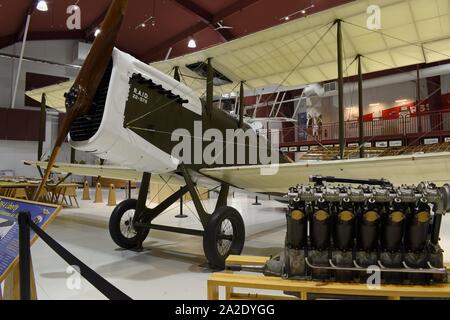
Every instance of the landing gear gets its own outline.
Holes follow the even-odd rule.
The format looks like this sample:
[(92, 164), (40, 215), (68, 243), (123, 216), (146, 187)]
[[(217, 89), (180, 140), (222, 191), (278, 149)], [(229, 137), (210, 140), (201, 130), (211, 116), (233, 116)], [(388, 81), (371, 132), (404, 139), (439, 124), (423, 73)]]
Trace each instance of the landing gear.
[[(214, 214), (207, 213), (203, 207), (197, 189), (185, 167), (181, 165), (180, 170), (187, 184), (175, 192), (155, 208), (147, 208), (146, 203), (151, 175), (144, 172), (138, 200), (131, 199), (123, 201), (114, 210), (110, 219), (109, 228), (112, 239), (119, 246), (125, 249), (142, 249), (142, 244), (151, 229), (198, 236), (203, 237), (204, 253), (211, 267), (223, 269), (225, 265), (225, 260), (230, 254), (239, 255), (242, 251), (245, 240), (245, 227), (241, 216), (237, 210), (227, 206), (227, 199), (229, 191), (228, 185), (222, 185)], [(196, 230), (152, 224), (152, 221), (182, 197), (189, 192), (192, 199), (204, 230)]]
[(225, 267), (225, 260), (230, 255), (240, 255), (243, 249), (245, 240), (245, 228), (243, 220), (241, 216), (237, 210), (233, 208), (225, 206), (218, 209), (211, 215), (203, 237), (203, 246), (205, 255), (209, 263), (213, 266), (222, 269)]
[(116, 206), (111, 215), (109, 223), (109, 229), (111, 237), (118, 246), (125, 249), (136, 249), (142, 246), (142, 240), (147, 237), (150, 230), (149, 228), (135, 228), (134, 223), (133, 223), (136, 210), (137, 200), (133, 199), (129, 199), (122, 202)]

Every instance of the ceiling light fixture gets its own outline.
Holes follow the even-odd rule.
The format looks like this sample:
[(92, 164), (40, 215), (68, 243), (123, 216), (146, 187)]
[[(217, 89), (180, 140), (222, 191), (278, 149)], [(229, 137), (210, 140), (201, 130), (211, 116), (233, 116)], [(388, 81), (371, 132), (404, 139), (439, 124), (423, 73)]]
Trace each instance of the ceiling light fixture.
[(193, 49), (198, 47), (197, 46), (195, 39), (192, 36), (189, 40), (188, 45), (188, 47)]
[(40, 0), (37, 5), (36, 8), (38, 10), (44, 12), (48, 11), (48, 6), (46, 1), (42, 0)]
[(150, 16), (150, 17), (146, 19), (137, 25), (136, 24), (135, 30), (136, 30), (140, 28), (145, 28), (150, 21), (152, 27), (154, 27), (156, 24), (156, 18), (154, 16)]
[(289, 21), (290, 19), (291, 18), (301, 13), (301, 14), (306, 15), (308, 11), (309, 10), (315, 8), (315, 7), (314, 3), (310, 3), (312, 4), (308, 7), (295, 12), (284, 17), (279, 20), (282, 20)]

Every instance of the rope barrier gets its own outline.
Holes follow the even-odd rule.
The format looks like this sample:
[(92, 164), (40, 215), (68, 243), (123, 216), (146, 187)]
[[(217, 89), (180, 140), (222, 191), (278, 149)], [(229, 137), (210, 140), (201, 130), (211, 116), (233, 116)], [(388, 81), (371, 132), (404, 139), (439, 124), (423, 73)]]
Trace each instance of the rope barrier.
[(72, 254), (56, 241), (52, 238), (37, 225), (31, 221), (31, 217), (29, 212), (21, 212), (18, 217), (19, 225), (19, 256), (20, 280), (21, 300), (30, 300), (31, 296), (30, 289), (30, 265), (31, 261), (30, 246), (30, 229), (34, 231), (44, 242), (64, 260), (70, 265), (79, 267), (80, 274), (106, 297), (111, 300), (132, 300), (130, 297), (118, 289)]

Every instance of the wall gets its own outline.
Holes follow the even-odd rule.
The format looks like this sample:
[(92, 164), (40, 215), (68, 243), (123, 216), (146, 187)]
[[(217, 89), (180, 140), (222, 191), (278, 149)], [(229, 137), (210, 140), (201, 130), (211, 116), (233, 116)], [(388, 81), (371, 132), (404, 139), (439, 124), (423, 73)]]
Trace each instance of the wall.
[[(31, 41), (26, 44), (24, 56), (33, 58), (46, 60), (61, 63), (72, 64), (74, 48), (77, 42), (73, 40), (53, 40), (51, 41)], [(15, 107), (24, 107), (26, 72), (45, 74), (61, 77), (66, 77), (71, 79), (75, 78), (78, 71), (77, 69), (67, 67), (24, 61), (22, 65), (22, 71), (20, 76), (17, 97)], [(0, 106), (11, 106), (12, 93), (15, 82), (14, 82), (18, 68), (18, 60), (14, 59), (0, 58)], [(21, 43), (0, 50), (0, 52), (17, 55), (20, 55)]]
[[(38, 177), (38, 171), (33, 167), (23, 165), (22, 160), (37, 160), (38, 142), (20, 141), (10, 141), (0, 140), (0, 170), (14, 170), (17, 176)], [(44, 160), (50, 155), (51, 149), (55, 142), (58, 131), (58, 116), (56, 112), (52, 111), (47, 114), (46, 129), (46, 138), (43, 147), (43, 158)], [(70, 144), (64, 143), (56, 162), (70, 162)], [(94, 163), (96, 159), (94, 156), (83, 152), (76, 152), (76, 161), (83, 161), (87, 163)]]
[[(407, 99), (407, 101), (416, 102), (416, 83), (413, 81), (390, 84), (390, 85), (364, 89), (364, 114), (374, 113), (374, 117), (381, 116), (381, 111), (396, 106), (395, 100)], [(338, 96), (335, 95), (321, 98), (317, 97), (312, 97), (307, 112), (313, 115), (322, 115), (323, 123), (333, 123), (338, 122)], [(357, 85), (352, 91), (344, 94), (345, 116), (345, 120), (357, 119), (358, 113), (358, 98)], [(450, 75), (441, 77), (446, 80), (442, 80), (443, 93), (450, 91)], [(423, 99), (428, 96), (426, 81), (424, 78), (421, 82), (421, 98)], [(304, 106), (300, 112), (306, 112)]]
[[(0, 170), (14, 170), (18, 176), (38, 176), (38, 172), (35, 168), (29, 167), (22, 164), (21, 160), (36, 160), (37, 156), (37, 142), (0, 140)], [(71, 64), (73, 59), (74, 46), (78, 41), (70, 40), (56, 40), (54, 41), (32, 41), (27, 43), (24, 56), (39, 59), (62, 63)], [(78, 70), (72, 68), (32, 62), (23, 61), (15, 107), (22, 109), (29, 109), (25, 107), (25, 88), (26, 72), (51, 75), (60, 77), (75, 78)], [(10, 107), (12, 99), (12, 94), (15, 76), (18, 66), (18, 61), (4, 58), (0, 58), (0, 107)], [(58, 127), (58, 118), (56, 112), (49, 110), (47, 115), (46, 128), (46, 139), (44, 145), (44, 159), (48, 156), (56, 139)], [(66, 162), (70, 161), (70, 148), (68, 144), (64, 144), (60, 155), (57, 161)], [(21, 43), (2, 49), (0, 52), (17, 55), (20, 55)], [(83, 160), (87, 163), (94, 163), (95, 158), (90, 155), (85, 153), (77, 152), (76, 157), (77, 161)], [(18, 130), (20, 130), (20, 124), (18, 124)]]

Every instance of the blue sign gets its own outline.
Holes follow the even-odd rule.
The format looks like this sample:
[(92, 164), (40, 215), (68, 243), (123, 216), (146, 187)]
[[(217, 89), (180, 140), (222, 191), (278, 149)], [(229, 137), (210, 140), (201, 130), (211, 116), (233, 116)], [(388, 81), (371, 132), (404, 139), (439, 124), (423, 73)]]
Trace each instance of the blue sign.
[[(45, 228), (48, 223), (54, 218), (59, 211), (60, 207), (51, 205), (41, 204), (15, 199), (4, 198), (0, 197), (0, 282), (6, 277), (6, 273), (18, 256), (19, 250), (19, 239), (18, 216), (20, 212), (29, 212), (31, 216), (32, 221), (42, 228)], [(30, 238), (33, 242), (35, 235), (31, 229), (30, 234)]]

